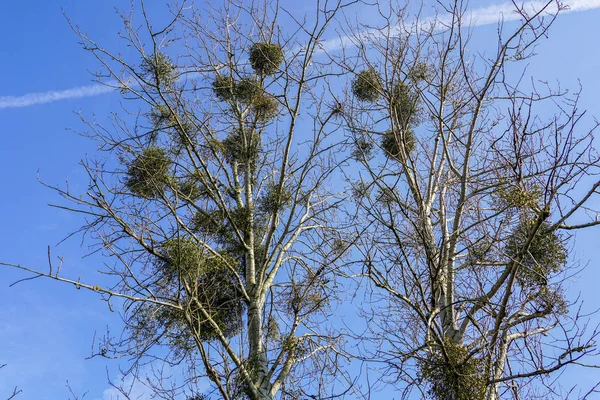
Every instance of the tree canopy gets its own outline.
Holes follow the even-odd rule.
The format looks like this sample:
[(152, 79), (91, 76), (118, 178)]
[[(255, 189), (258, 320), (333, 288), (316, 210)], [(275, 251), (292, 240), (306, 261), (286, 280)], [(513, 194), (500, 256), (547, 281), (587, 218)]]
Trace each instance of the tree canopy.
[[(50, 265), (48, 271), (2, 262), (9, 266), (101, 293), (106, 302), (122, 299), (123, 333), (97, 342), (96, 357), (129, 357), (133, 376), (136, 365), (159, 360), (165, 365), (182, 367), (185, 383), (174, 390), (165, 380), (153, 383), (154, 396), (165, 398), (214, 399), (301, 399), (370, 398), (373, 386), (392, 386), (402, 398), (425, 398), (437, 400), (517, 399), (560, 394), (552, 388), (553, 376), (571, 365), (594, 365), (596, 330), (587, 327), (574, 299), (566, 298), (564, 284), (572, 265), (573, 232), (600, 224), (595, 207), (600, 161), (592, 140), (597, 124), (581, 129), (583, 114), (578, 108), (578, 94), (524, 81), (520, 73), (564, 6), (551, 0), (532, 9), (514, 4), (519, 21), (509, 26), (499, 23), (498, 36), (487, 53), (469, 53), (471, 28), (462, 2), (439, 2), (436, 17), (427, 19), (408, 6), (341, 1), (316, 1), (305, 18), (290, 14), (279, 2), (225, 2), (222, 7), (173, 2), (169, 23), (156, 27), (140, 2), (142, 13), (125, 15), (122, 38), (135, 52), (112, 52), (74, 25), (84, 49), (94, 55), (103, 69), (95, 78), (121, 93), (124, 108), (112, 115), (109, 124), (85, 119), (85, 135), (99, 144), (97, 158), (81, 161), (90, 180), (83, 194), (61, 186), (51, 187), (64, 198), (63, 208), (86, 217), (82, 230), (85, 240), (112, 262), (104, 270), (114, 281), (108, 288), (74, 279)], [(346, 15), (359, 5), (373, 14), (373, 24), (353, 24)], [(354, 299), (365, 298), (358, 314), (341, 323)], [(210, 389), (197, 389), (208, 380)]]

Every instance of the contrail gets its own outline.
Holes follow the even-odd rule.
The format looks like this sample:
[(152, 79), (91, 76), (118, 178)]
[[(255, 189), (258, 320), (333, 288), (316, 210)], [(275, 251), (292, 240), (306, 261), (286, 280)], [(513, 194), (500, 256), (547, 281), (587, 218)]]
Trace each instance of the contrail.
[[(99, 84), (83, 86), (70, 89), (31, 93), (19, 96), (0, 96), (0, 109), (29, 107), (34, 105), (51, 103), (62, 100), (90, 97), (113, 92), (115, 88)], [(514, 4), (510, 2), (493, 5), (472, 10), (466, 14), (466, 19), (470, 26), (479, 26), (497, 23), (500, 17), (506, 22), (517, 20), (522, 17), (514, 11)], [(600, 0), (570, 0), (563, 3), (569, 7), (563, 13), (587, 11), (600, 8)], [(350, 38), (338, 38), (338, 39), (323, 41), (322, 48), (330, 51), (339, 48), (344, 42), (348, 42)], [(538, 10), (547, 3), (547, 1), (535, 0), (524, 3), (523, 6), (526, 11)], [(548, 10), (551, 12), (557, 9)]]
[[(476, 26), (487, 25), (497, 23), (500, 16), (502, 16), (503, 21), (507, 22), (521, 19), (521, 15), (515, 12), (514, 4), (510, 3), (502, 3), (504, 4), (492, 5), (474, 10), (466, 14), (467, 20), (471, 21), (470, 26)], [(585, 11), (600, 8), (600, 0), (572, 0), (568, 1), (564, 1), (563, 5), (569, 7), (560, 13), (562, 14), (567, 13)], [(539, 10), (547, 4), (548, 0), (534, 0), (522, 4), (523, 8), (526, 12), (532, 14), (535, 10)], [(546, 12), (553, 13), (557, 11), (556, 4), (552, 4)]]
[[(516, 12), (513, 2), (504, 2), (506, 3), (495, 4), (471, 10), (467, 10), (463, 18), (463, 24), (472, 27), (499, 23), (500, 19), (504, 22), (509, 22), (521, 19), (522, 15)], [(563, 6), (568, 6), (562, 11), (560, 15), (573, 12), (587, 11), (600, 8), (600, 0), (569, 0), (561, 2)], [(353, 39), (347, 36), (323, 41), (321, 44), (321, 48), (326, 51), (334, 51), (345, 45), (353, 45)], [(548, 0), (531, 0), (521, 4), (517, 1), (526, 13), (531, 14), (537, 10), (541, 9), (548, 4)], [(420, 22), (426, 27), (429, 23), (436, 21), (446, 25), (451, 22), (451, 17), (442, 15), (434, 18), (426, 18)], [(552, 4), (547, 8), (546, 13), (555, 13), (557, 10), (556, 4)], [(359, 32), (359, 34), (374, 35), (380, 34), (374, 30), (370, 31)]]
[(100, 84), (93, 85), (83, 86), (64, 90), (40, 92), (36, 92), (18, 96), (4, 96), (0, 97), (0, 109), (9, 108), (21, 108), (39, 104), (52, 103), (61, 100), (74, 99), (95, 96), (111, 92), (115, 90), (114, 88)]

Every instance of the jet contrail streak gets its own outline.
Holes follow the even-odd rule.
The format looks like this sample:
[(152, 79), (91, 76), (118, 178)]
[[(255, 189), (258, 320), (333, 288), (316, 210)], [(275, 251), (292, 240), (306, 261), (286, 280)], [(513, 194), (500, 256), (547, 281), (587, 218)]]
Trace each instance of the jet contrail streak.
[(95, 96), (111, 92), (115, 90), (114, 88), (99, 84), (84, 86), (64, 90), (40, 92), (36, 92), (18, 96), (4, 96), (0, 97), (0, 109), (9, 108), (17, 108), (26, 107), (39, 104), (51, 103), (61, 100), (74, 99)]
[[(34, 105), (51, 103), (62, 100), (90, 97), (112, 92), (114, 88), (95, 83), (94, 85), (84, 86), (63, 90), (58, 90), (42, 92), (36, 92), (18, 96), (0, 96), (0, 109), (29, 107)], [(477, 9), (468, 12), (465, 16), (470, 26), (479, 26), (497, 23), (501, 17), (506, 22), (517, 20), (522, 17), (514, 12), (514, 5), (510, 2), (506, 2)], [(571, 0), (564, 3), (570, 7), (562, 13), (587, 11), (600, 8), (600, 0)], [(349, 38), (339, 38), (322, 42), (322, 48), (329, 51), (335, 50), (340, 47), (342, 43), (349, 42)], [(523, 4), (524, 9), (528, 11), (532, 11), (541, 7), (547, 3), (546, 1), (534, 0)]]

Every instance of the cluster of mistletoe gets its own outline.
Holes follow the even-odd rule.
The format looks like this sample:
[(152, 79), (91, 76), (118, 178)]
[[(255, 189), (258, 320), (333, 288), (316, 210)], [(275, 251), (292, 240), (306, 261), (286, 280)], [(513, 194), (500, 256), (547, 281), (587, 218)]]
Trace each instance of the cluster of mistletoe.
[(421, 379), (425, 380), (428, 384), (428, 394), (432, 400), (483, 400), (485, 396), (487, 383), (484, 371), (484, 364), (474, 352), (470, 352), (463, 344), (453, 342), (450, 338), (444, 338), (443, 343), (432, 345), (424, 358), (419, 359), (417, 363)]
[[(244, 275), (245, 249), (241, 241), (246, 237), (251, 225), (259, 233), (265, 225), (246, 209), (231, 202), (217, 207), (210, 188), (213, 184), (202, 171), (188, 167), (181, 168), (186, 156), (180, 156), (180, 147), (186, 145), (182, 138), (196, 138), (193, 125), (186, 123), (186, 115), (166, 105), (155, 105), (148, 117), (153, 127), (146, 145), (128, 161), (124, 186), (132, 194), (145, 200), (164, 199), (179, 199), (192, 205), (195, 210), (190, 221), (191, 233), (207, 239), (218, 249), (216, 253), (210, 251), (193, 236), (171, 238), (157, 245), (152, 263), (156, 279), (152, 286), (162, 297), (177, 299), (185, 308), (179, 311), (151, 303), (141, 303), (130, 308), (128, 325), (139, 345), (160, 335), (183, 354), (197, 346), (184, 331), (192, 329), (200, 339), (207, 341), (218, 339), (219, 332), (229, 338), (240, 331), (245, 304), (241, 294), (239, 277)], [(213, 92), (243, 123), (235, 125), (223, 140), (214, 140), (206, 144), (229, 163), (238, 167), (253, 169), (261, 150), (261, 134), (264, 124), (277, 116), (278, 101), (264, 89), (264, 76), (276, 74), (283, 59), (281, 46), (270, 43), (255, 43), (250, 50), (250, 62), (255, 74), (235, 80), (232, 76), (217, 75), (213, 83)], [(157, 86), (174, 88), (176, 84), (176, 69), (170, 58), (161, 52), (143, 59), (140, 73)], [(259, 208), (265, 213), (275, 212), (291, 200), (291, 195), (284, 186), (274, 184), (265, 189), (264, 194), (258, 201)], [(261, 248), (257, 244), (256, 256), (259, 263), (263, 260)], [(192, 148), (200, 143), (189, 143)]]
[[(383, 111), (387, 118), (390, 128), (379, 134), (380, 140), (379, 146), (383, 151), (385, 156), (391, 159), (399, 161), (406, 161), (406, 157), (411, 154), (418, 141), (412, 128), (418, 123), (419, 107), (419, 101), (418, 96), (409, 84), (413, 83), (418, 80), (411, 75), (407, 79), (407, 83), (401, 81), (391, 84), (386, 84), (381, 76), (374, 68), (370, 67), (357, 73), (351, 83), (351, 91), (357, 100), (375, 107)], [(371, 135), (362, 132), (358, 132), (355, 139), (355, 148), (352, 154), (355, 159), (368, 158), (373, 147)], [(418, 75), (419, 79), (423, 79), (425, 73)], [(368, 112), (374, 111), (371, 107)]]
[[(546, 376), (595, 352), (596, 331), (586, 336), (571, 316), (561, 287), (569, 259), (566, 233), (600, 224), (598, 219), (572, 223), (592, 211), (600, 182), (580, 193), (580, 185), (599, 174), (600, 158), (590, 144), (593, 131), (579, 139), (573, 130), (579, 118), (576, 101), (558, 92), (535, 89), (530, 96), (506, 74), (546, 32), (550, 2), (538, 13), (514, 3), (524, 21), (513, 34), (498, 35), (497, 54), (471, 52), (462, 3), (439, 4), (440, 14), (424, 24), (407, 15), (409, 8), (375, 12), (384, 23), (343, 29), (357, 35), (343, 39), (339, 53), (323, 41), (334, 15), (358, 2), (319, 2), (314, 18), (302, 18), (280, 9), (278, 2), (225, 2), (225, 8), (172, 4), (172, 23), (155, 31), (156, 24), (132, 24), (127, 17), (123, 37), (138, 55), (133, 62), (109, 52), (78, 30), (83, 43), (107, 69), (97, 76), (111, 86), (118, 82), (122, 96), (134, 105), (125, 118), (113, 113), (110, 129), (90, 123), (90, 134), (110, 156), (96, 162), (83, 160), (91, 182), (82, 197), (56, 187), (88, 220), (82, 230), (116, 263), (107, 263), (104, 271), (118, 280), (109, 290), (63, 278), (55, 271), (35, 273), (102, 293), (107, 301), (122, 299), (126, 329), (120, 338), (109, 337), (101, 346), (101, 356), (131, 357), (135, 367), (159, 359), (170, 367), (182, 365), (189, 374), (183, 386), (160, 389), (147, 382), (160, 398), (251, 400), (371, 397), (373, 386), (352, 376), (356, 368), (345, 368), (355, 355), (343, 349), (348, 337), (367, 369), (379, 369), (385, 382), (391, 370), (395, 386), (406, 382), (402, 396), (444, 400), (497, 400), (501, 398), (530, 398), (527, 386), (536, 381), (550, 389)], [(348, 294), (366, 296), (359, 314), (369, 318), (358, 333), (335, 318)], [(535, 107), (548, 101), (560, 106), (548, 124)], [(357, 163), (347, 164), (347, 135), (351, 137), (349, 154)], [(348, 98), (335, 92), (346, 83)], [(185, 52), (171, 58), (173, 49)]]
[[(152, 287), (157, 295), (166, 299), (177, 299), (183, 309), (177, 310), (154, 303), (135, 303), (128, 313), (127, 325), (137, 346), (143, 347), (149, 345), (159, 338), (162, 343), (168, 345), (176, 356), (184, 357), (196, 349), (195, 337), (205, 342), (218, 339), (220, 334), (230, 338), (241, 330), (244, 305), (236, 275), (232, 268), (240, 263), (227, 252), (211, 254), (202, 248), (197, 242), (190, 238), (177, 237), (163, 242), (151, 265), (155, 281)], [(190, 330), (195, 335), (189, 335)]]

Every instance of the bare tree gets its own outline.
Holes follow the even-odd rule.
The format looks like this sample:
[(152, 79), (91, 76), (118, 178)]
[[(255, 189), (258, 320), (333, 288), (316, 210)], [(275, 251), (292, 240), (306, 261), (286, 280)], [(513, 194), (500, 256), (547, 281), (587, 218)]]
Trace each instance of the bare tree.
[[(58, 206), (87, 217), (81, 230), (90, 244), (113, 260), (103, 272), (115, 278), (115, 285), (107, 288), (65, 277), (59, 266), (53, 265), (45, 272), (14, 264), (4, 264), (100, 293), (110, 306), (123, 305), (124, 334), (105, 336), (96, 352), (105, 357), (132, 357), (137, 361), (127, 373), (135, 373), (141, 362), (154, 361), (164, 366), (185, 365), (188, 372), (185, 386), (177, 388), (161, 386), (161, 378), (146, 382), (156, 396), (167, 398), (186, 391), (192, 398), (255, 399), (336, 397), (332, 382), (339, 377), (338, 340), (327, 327), (327, 309), (335, 299), (330, 279), (346, 246), (342, 233), (334, 226), (339, 199), (326, 186), (339, 164), (333, 155), (337, 145), (330, 137), (340, 126), (331, 123), (340, 110), (326, 106), (327, 85), (322, 82), (332, 69), (315, 57), (322, 37), (336, 14), (353, 1), (316, 1), (314, 15), (298, 16), (274, 2), (225, 2), (221, 8), (185, 2), (171, 6), (171, 21), (159, 27), (153, 25), (143, 2), (129, 14), (121, 14), (125, 25), (120, 35), (134, 54), (130, 57), (108, 51), (73, 24), (84, 48), (96, 57), (102, 68), (97, 81), (121, 91), (124, 111), (114, 114), (109, 126), (82, 117), (89, 130), (83, 133), (99, 143), (99, 158), (81, 161), (90, 179), (86, 193), (74, 193), (67, 187), (53, 187), (67, 202)], [(210, 393), (195, 393), (189, 389), (205, 378), (213, 384)]]
[(599, 186), (600, 160), (591, 143), (597, 124), (579, 130), (584, 113), (578, 109), (578, 95), (527, 79), (518, 64), (532, 56), (535, 44), (545, 35), (563, 5), (551, 0), (535, 9), (514, 4), (520, 22), (498, 25), (498, 38), (493, 55), (469, 52), (471, 30), (463, 1), (440, 2), (435, 20), (411, 15), (407, 8), (386, 7), (382, 2), (371, 10), (379, 13), (381, 25), (359, 25), (349, 30), (343, 55), (331, 57), (354, 76), (343, 112), (360, 172), (349, 173), (357, 206), (355, 215), (363, 266), (360, 273), (372, 282), (370, 305), (363, 310), (368, 317), (374, 348), (367, 356), (387, 365), (386, 374), (403, 389), (405, 398), (416, 392), (433, 399), (460, 399), (537, 398), (551, 394), (565, 398), (554, 378), (566, 365), (586, 365), (598, 352), (594, 342), (598, 332), (588, 328), (579, 308), (564, 296), (563, 281), (572, 271), (569, 251), (572, 232), (600, 224), (598, 210), (593, 208)]
[[(68, 187), (52, 187), (67, 201), (58, 207), (86, 216), (81, 232), (89, 243), (112, 260), (103, 271), (114, 279), (111, 288), (68, 278), (52, 261), (45, 272), (14, 264), (3, 264), (100, 293), (111, 307), (121, 307), (126, 330), (120, 335), (107, 334), (97, 346), (97, 356), (135, 359), (125, 374), (144, 384), (156, 397), (170, 399), (185, 392), (192, 399), (293, 399), (341, 397), (352, 390), (348, 369), (341, 366), (340, 338), (327, 320), (336, 296), (334, 278), (350, 243), (357, 240), (362, 276), (369, 280), (370, 306), (364, 308), (371, 332), (365, 357), (384, 363), (407, 398), (416, 393), (434, 399), (489, 399), (576, 395), (554, 387), (556, 374), (569, 365), (586, 365), (597, 352), (594, 342), (598, 331), (588, 328), (577, 303), (565, 298), (563, 283), (573, 270), (569, 252), (572, 232), (600, 224), (598, 211), (590, 206), (596, 199), (600, 160), (591, 143), (596, 124), (582, 131), (578, 96), (514, 73), (546, 33), (563, 6), (551, 0), (535, 9), (514, 5), (521, 20), (513, 26), (500, 24), (493, 56), (469, 53), (470, 32), (463, 2), (439, 3), (439, 14), (431, 20), (379, 2), (370, 9), (381, 17), (381, 25), (348, 27), (341, 54), (321, 55), (326, 29), (352, 1), (317, 1), (314, 15), (299, 17), (276, 3), (226, 1), (222, 8), (173, 3), (170, 22), (154, 27), (143, 3), (124, 17), (122, 37), (134, 54), (125, 56), (108, 51), (73, 24), (84, 48), (95, 56), (103, 69), (96, 78), (122, 93), (124, 110), (113, 115), (109, 126), (84, 118), (88, 136), (99, 143), (99, 158), (81, 162), (90, 177), (86, 193), (74, 193)], [(333, 179), (343, 167), (352, 182), (353, 204), (335, 193)], [(352, 78), (347, 101), (335, 101), (333, 78), (345, 70)], [(352, 161), (338, 159), (343, 128), (349, 133)], [(185, 366), (186, 381), (171, 385), (167, 375), (172, 366)], [(353, 231), (342, 229), (336, 214), (341, 210), (352, 215)], [(130, 382), (110, 382), (124, 397), (134, 397)], [(148, 361), (153, 369), (147, 378), (139, 371)], [(197, 389), (205, 379), (212, 383), (208, 392)], [(596, 385), (584, 397), (597, 393)]]

